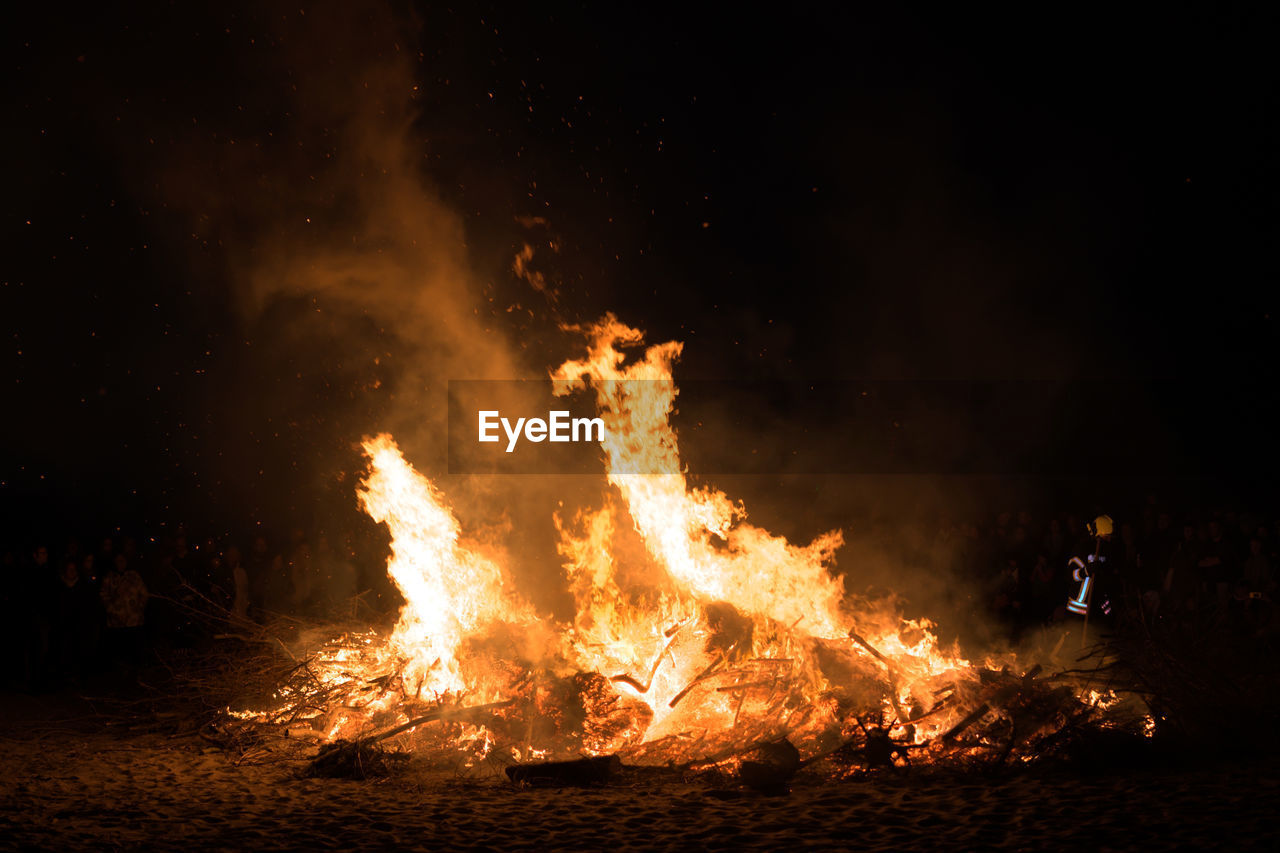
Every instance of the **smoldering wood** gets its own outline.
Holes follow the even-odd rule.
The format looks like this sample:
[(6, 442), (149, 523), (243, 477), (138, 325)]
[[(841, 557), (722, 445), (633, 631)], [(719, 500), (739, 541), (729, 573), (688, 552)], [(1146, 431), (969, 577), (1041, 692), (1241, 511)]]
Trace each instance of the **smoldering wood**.
[(589, 787), (606, 784), (623, 766), (617, 755), (596, 757), (589, 757), (566, 761), (557, 761), (514, 765), (506, 768), (505, 773), (511, 782), (518, 785), (532, 787)]
[[(795, 742), (806, 757), (798, 769), (821, 773), (827, 762), (846, 754), (864, 769), (875, 769), (882, 744), (863, 735), (848, 739), (847, 727), (891, 707), (898, 720), (886, 728), (894, 754), (928, 755), (930, 762), (965, 764), (1051, 756), (1070, 748), (1104, 713), (1079, 701), (1089, 686), (1128, 688), (1112, 662), (1093, 659), (1094, 667), (1045, 673), (1037, 666), (1024, 673), (976, 667), (914, 684), (910, 702), (898, 703), (900, 677), (891, 660), (855, 630), (847, 639), (812, 639), (807, 650), (831, 688), (819, 700), (804, 698), (806, 684), (785, 671), (795, 663), (786, 659), (742, 659), (744, 633), (735, 612), (725, 607), (719, 614), (721, 640), (706, 667), (667, 704), (671, 707), (719, 694), (735, 694), (742, 700), (733, 724), (716, 731), (691, 730), (642, 744), (652, 713), (647, 704), (606, 676), (581, 672), (567, 679), (524, 665), (512, 673), (513, 701), (487, 711), (454, 708), (477, 715), (471, 723), (484, 726), (495, 743), (519, 747), (551, 745), (554, 755), (578, 749), (589, 754), (617, 754), (624, 762), (698, 770), (717, 767), (739, 775), (741, 762), (764, 763), (746, 753), (802, 730), (821, 708), (821, 722)], [(333, 650), (358, 654), (371, 642), (366, 632), (323, 642), (322, 653), (277, 660), (296, 647), (272, 637), (267, 629), (240, 626), (221, 631), (217, 646), (249, 650), (262, 673), (249, 679), (280, 700), (251, 720), (218, 715), (200, 735), (232, 752), (234, 761), (317, 760), (317, 744), (348, 709), (360, 727), (378, 726), (374, 734), (328, 747), (329, 762), (343, 756), (359, 773), (377, 769), (376, 744), (421, 726), (425, 729), (400, 745), (444, 761), (462, 728), (449, 728), (450, 719), (422, 697), (393, 661), (382, 672), (359, 672), (359, 678), (331, 679)], [(667, 640), (645, 683), (631, 678), (631, 687), (650, 688), (684, 623), (678, 622), (663, 632)], [(944, 716), (947, 731), (915, 745), (910, 727)], [(233, 704), (198, 687), (208, 706)], [(342, 629), (315, 627), (313, 634), (336, 636)], [(551, 713), (550, 728), (532, 723)], [(239, 654), (228, 655), (245, 671)]]
[(366, 778), (371, 775), (387, 775), (398, 760), (395, 755), (379, 747), (380, 742), (420, 726), (444, 720), (461, 720), (475, 717), (514, 704), (510, 700), (475, 706), (441, 708), (374, 735), (352, 741), (341, 740), (325, 745), (305, 769), (304, 776)]

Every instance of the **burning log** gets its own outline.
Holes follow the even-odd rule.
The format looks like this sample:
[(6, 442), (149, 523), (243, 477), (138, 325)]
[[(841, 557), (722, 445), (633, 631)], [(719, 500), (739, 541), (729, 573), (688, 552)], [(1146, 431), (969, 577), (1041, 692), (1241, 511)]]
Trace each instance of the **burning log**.
[(893, 664), (888, 659), (859, 634), (856, 630), (851, 628), (848, 633), (849, 637), (865, 650), (882, 663), (891, 671), (893, 670)]
[(914, 725), (923, 721), (947, 709), (950, 705), (950, 701), (953, 694), (949, 694), (938, 701), (927, 711), (914, 715), (910, 720), (910, 725)]
[(732, 646), (729, 650), (720, 652), (707, 667), (702, 670), (693, 680), (669, 701), (668, 707), (673, 708), (692, 690), (700, 683), (713, 676), (717, 668), (728, 658), (728, 654), (732, 651)]
[(514, 765), (506, 768), (505, 773), (513, 784), (531, 787), (587, 787), (605, 784), (622, 766), (620, 759), (614, 755), (564, 761)]
[(458, 720), (512, 705), (510, 701), (459, 708), (442, 708), (408, 721), (384, 732), (354, 741), (340, 740), (324, 746), (304, 771), (305, 776), (365, 778), (371, 775), (386, 775), (390, 767), (389, 758), (391, 754), (378, 746), (380, 742), (421, 725), (442, 720)]
[(775, 689), (779, 683), (779, 679), (774, 679), (762, 680), (751, 682), (741, 683), (723, 686), (716, 688), (716, 692), (723, 693), (734, 693), (759, 688), (766, 688)]
[(906, 724), (910, 718), (901, 706), (897, 695), (898, 691), (898, 674), (892, 662), (876, 649), (851, 627), (847, 635), (885, 666), (889, 679), (889, 699), (901, 723)]
[(994, 708), (1002, 708), (1023, 695), (1028, 691), (1037, 675), (1042, 671), (1042, 667), (1037, 663), (1021, 677), (1012, 676), (1006, 671), (985, 670), (979, 674), (979, 682), (994, 685), (995, 689), (989, 693), (988, 697), (941, 737), (945, 743), (955, 739)]
[(677, 634), (684, 623), (679, 623), (666, 631), (664, 635), (670, 639), (657, 657), (650, 671), (648, 680), (643, 684), (630, 675), (624, 674), (615, 675), (610, 680), (616, 683), (626, 683), (642, 694), (647, 693), (657, 672), (661, 665), (662, 661), (669, 653), (671, 646), (675, 643)]
[(990, 705), (984, 702), (975, 708), (942, 736), (943, 742), (949, 742), (953, 740), (985, 715), (991, 710)]

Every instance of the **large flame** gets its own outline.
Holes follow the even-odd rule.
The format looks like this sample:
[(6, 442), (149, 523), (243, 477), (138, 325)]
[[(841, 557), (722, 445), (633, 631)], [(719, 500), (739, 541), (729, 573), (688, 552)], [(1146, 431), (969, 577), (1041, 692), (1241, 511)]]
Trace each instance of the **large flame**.
[[(392, 438), (384, 434), (363, 442), (370, 468), (358, 491), (361, 504), (373, 519), (387, 524), (392, 540), (388, 571), (406, 601), (393, 632), (385, 642), (366, 634), (318, 657), (323, 683), (341, 686), (347, 699), (324, 719), (323, 731), (330, 737), (409, 716), (406, 706), (432, 702), (492, 702), (519, 693), (533, 713), (565, 716), (556, 732), (577, 732), (577, 750), (599, 753), (630, 749), (633, 756), (665, 760), (667, 745), (687, 756), (775, 737), (823, 738), (848, 721), (849, 708), (876, 705), (921, 741), (938, 734), (954, 715), (935, 712), (939, 676), (949, 677), (952, 691), (967, 660), (940, 650), (928, 623), (905, 622), (891, 608), (850, 607), (842, 582), (830, 570), (843, 535), (832, 530), (801, 546), (749, 523), (745, 507), (714, 488), (688, 483), (671, 420), (678, 391), (671, 372), (682, 346), (672, 341), (643, 349), (643, 333), (609, 316), (581, 330), (588, 338), (587, 354), (551, 371), (556, 393), (592, 392), (605, 425), (602, 444), (609, 490), (600, 506), (558, 515), (559, 551), (577, 610), (570, 625), (541, 618), (512, 589), (499, 562), (468, 543), (442, 492), (407, 462)], [(487, 755), (508, 718), (465, 727), (456, 741)], [(511, 754), (543, 754), (528, 717)], [(586, 716), (576, 723), (548, 705), (569, 701)], [(567, 701), (556, 685), (573, 684)], [(393, 669), (399, 692), (389, 690)]]
[(460, 543), (461, 527), (438, 489), (406, 461), (390, 435), (382, 434), (363, 443), (371, 468), (358, 493), (361, 504), (374, 520), (386, 523), (393, 539), (387, 569), (405, 601), (390, 641), (408, 662), (402, 676), (422, 694), (458, 693), (475, 687), (477, 673), (464, 671), (457, 657), (463, 640), (497, 622), (529, 622), (534, 618), (531, 609), (509, 592), (501, 569), (495, 562)]
[[(562, 549), (579, 607), (577, 648), (583, 665), (632, 671), (648, 678), (620, 682), (650, 703), (655, 717), (650, 737), (697, 723), (706, 726), (738, 724), (750, 689), (733, 689), (744, 682), (761, 693), (789, 679), (812, 711), (829, 684), (814, 662), (815, 640), (848, 642), (855, 621), (845, 612), (843, 583), (829, 569), (842, 540), (841, 531), (829, 531), (802, 547), (747, 522), (745, 508), (714, 487), (691, 488), (683, 471), (671, 417), (678, 391), (671, 370), (682, 349), (677, 341), (651, 346), (629, 359), (625, 350), (643, 346), (643, 333), (609, 316), (584, 329), (590, 341), (586, 358), (568, 361), (551, 373), (559, 395), (586, 388), (593, 391), (606, 428), (603, 444), (608, 482), (616, 487), (649, 554), (665, 571), (666, 588), (643, 599), (628, 595), (617, 581), (611, 541), (616, 537), (613, 507), (579, 514), (579, 536), (562, 528)], [(939, 650), (930, 625), (902, 621), (895, 612), (870, 610), (859, 613), (860, 629), (871, 639), (896, 683), (895, 708), (910, 700), (916, 683), (969, 664)], [(731, 658), (736, 664), (729, 684), (711, 684), (721, 694), (674, 710), (673, 700)], [(873, 655), (866, 648), (854, 645), (854, 654)]]
[(637, 527), (651, 551), (680, 586), (703, 600), (728, 602), (743, 611), (794, 626), (803, 622), (808, 633), (828, 637), (843, 633), (838, 610), (843, 591), (841, 582), (825, 569), (843, 540), (840, 531), (828, 532), (803, 548), (745, 522), (745, 509), (718, 490), (706, 488), (690, 490), (682, 472), (675, 431), (669, 423), (677, 392), (671, 368), (682, 345), (672, 342), (648, 348), (643, 358), (624, 366), (626, 355), (618, 348), (642, 343), (643, 335), (610, 315), (589, 329), (591, 344), (587, 359), (566, 362), (552, 375), (561, 394), (588, 383), (595, 392), (606, 430), (603, 444), (609, 481), (618, 488)]

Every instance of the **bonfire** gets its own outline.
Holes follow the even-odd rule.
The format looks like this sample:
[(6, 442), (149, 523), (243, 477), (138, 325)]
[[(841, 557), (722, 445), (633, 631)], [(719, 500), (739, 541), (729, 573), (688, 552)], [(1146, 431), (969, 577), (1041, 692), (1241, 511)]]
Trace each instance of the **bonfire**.
[(349, 632), (299, 652), (262, 707), (229, 708), (218, 726), (227, 741), (263, 752), (274, 742), (309, 749), (314, 773), (383, 766), (386, 753), (409, 753), (457, 767), (512, 769), (512, 779), (541, 779), (528, 765), (572, 761), (592, 779), (617, 763), (638, 766), (732, 769), (743, 781), (776, 784), (803, 767), (821, 764), (832, 774), (960, 760), (1027, 761), (1048, 755), (1084, 722), (1139, 729), (1153, 725), (1139, 699), (1091, 681), (1088, 674), (1006, 656), (971, 663), (957, 648), (942, 648), (929, 621), (904, 619), (890, 604), (849, 596), (832, 567), (843, 540), (838, 530), (799, 545), (750, 523), (745, 507), (714, 487), (689, 483), (671, 420), (678, 392), (672, 371), (682, 349), (676, 341), (645, 347), (642, 333), (609, 315), (585, 329), (586, 353), (550, 371), (556, 394), (592, 394), (605, 429), (600, 443), (607, 483), (598, 505), (567, 510), (558, 518), (559, 554), (576, 609), (572, 622), (551, 621), (522, 598), (502, 565), (466, 537), (443, 492), (405, 459), (392, 436), (383, 433), (362, 442), (369, 467), (357, 493), (363, 509), (391, 532), (388, 572), (405, 600), (391, 633)]

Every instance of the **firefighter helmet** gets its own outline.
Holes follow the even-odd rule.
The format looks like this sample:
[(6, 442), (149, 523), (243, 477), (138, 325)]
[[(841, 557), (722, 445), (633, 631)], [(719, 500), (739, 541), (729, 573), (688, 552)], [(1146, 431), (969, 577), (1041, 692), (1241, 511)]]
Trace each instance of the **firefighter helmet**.
[(1114, 528), (1113, 521), (1109, 515), (1101, 515), (1087, 524), (1090, 535), (1097, 537), (1104, 537), (1112, 535)]

